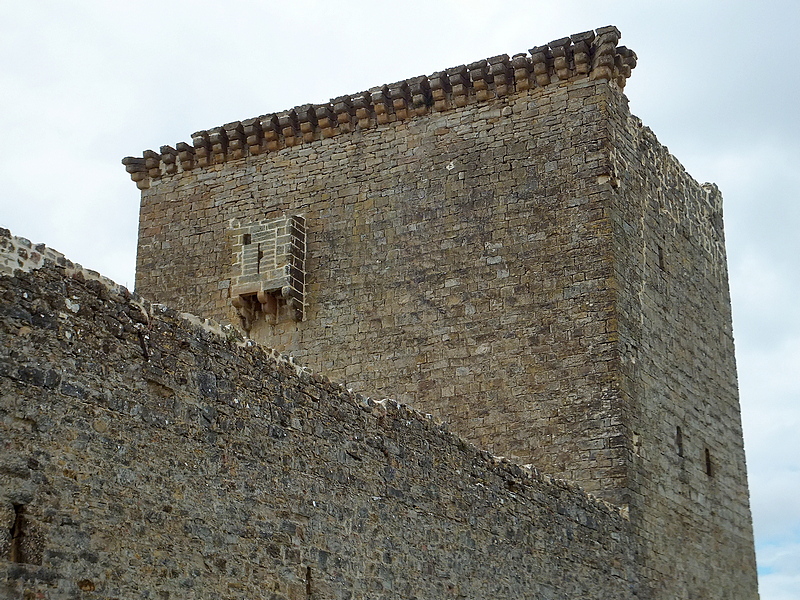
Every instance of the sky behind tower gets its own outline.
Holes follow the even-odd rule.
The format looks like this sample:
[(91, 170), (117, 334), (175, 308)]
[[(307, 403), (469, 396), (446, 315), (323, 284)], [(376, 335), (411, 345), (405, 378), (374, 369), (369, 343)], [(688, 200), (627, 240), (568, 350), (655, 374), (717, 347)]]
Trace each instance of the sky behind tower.
[(0, 226), (58, 250), (74, 260), (133, 288), (139, 194), (120, 163), (120, 158), (189, 139), (192, 132), (349, 93), (505, 53), (511, 55), (568, 35), (614, 23), (622, 31), (622, 43), (637, 52), (639, 63), (625, 89), (631, 108), (698, 180), (718, 183), (725, 197), (725, 220), (746, 448), (763, 600), (800, 599), (800, 354), (799, 272), (800, 240), (800, 119), (795, 37), (800, 20), (800, 2), (769, 0), (760, 2), (695, 0), (578, 2), (443, 0), (407, 0), (403, 3), (242, 0), (192, 0), (117, 2), (102, 0), (29, 0), (0, 3), (0, 120), (6, 141), (0, 148)]

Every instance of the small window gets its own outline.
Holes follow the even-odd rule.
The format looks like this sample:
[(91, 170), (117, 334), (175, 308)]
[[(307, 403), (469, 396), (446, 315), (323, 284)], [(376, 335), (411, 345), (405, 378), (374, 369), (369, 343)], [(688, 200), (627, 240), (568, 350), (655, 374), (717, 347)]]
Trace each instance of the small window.
[(633, 444), (633, 451), (637, 456), (641, 456), (641, 437), (638, 432), (633, 432), (632, 440)]
[(14, 514), (14, 520), (10, 532), (10, 545), (8, 558), (11, 562), (22, 563), (28, 562), (23, 549), (24, 547), (23, 541), (25, 536), (25, 519), (24, 514), (25, 508), (23, 505), (13, 504)]
[(683, 438), (682, 430), (679, 425), (676, 429), (676, 443), (677, 453), (679, 457), (684, 457), (684, 453)]
[(705, 448), (705, 468), (707, 476), (714, 477), (712, 461), (710, 451), (708, 448)]

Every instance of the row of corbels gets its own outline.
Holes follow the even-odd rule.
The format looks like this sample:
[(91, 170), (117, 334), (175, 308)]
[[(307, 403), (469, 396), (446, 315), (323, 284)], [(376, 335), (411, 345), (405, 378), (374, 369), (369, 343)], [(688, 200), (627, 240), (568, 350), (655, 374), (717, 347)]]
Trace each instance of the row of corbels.
[(610, 26), (564, 38), (531, 49), (529, 54), (501, 55), (432, 74), (378, 87), (361, 93), (334, 98), (329, 104), (300, 106), (287, 111), (235, 122), (192, 134), (192, 143), (180, 142), (175, 147), (163, 145), (158, 152), (146, 149), (141, 158), (127, 156), (122, 162), (140, 189), (149, 188), (150, 179), (224, 162), (310, 142), (316, 140), (426, 114), (432, 111), (444, 111), (474, 102), (486, 102), (511, 93), (546, 86), (578, 76), (614, 81), (622, 88), (636, 65), (636, 54), (623, 46), (617, 46), (620, 34), (616, 27)]

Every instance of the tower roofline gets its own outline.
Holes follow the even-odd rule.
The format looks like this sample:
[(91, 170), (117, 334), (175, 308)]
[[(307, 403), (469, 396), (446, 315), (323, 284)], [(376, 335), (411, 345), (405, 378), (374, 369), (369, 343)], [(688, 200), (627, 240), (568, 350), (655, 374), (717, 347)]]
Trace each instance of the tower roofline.
[(617, 46), (621, 34), (615, 26), (606, 26), (555, 40), (511, 57), (504, 54), (437, 72), (371, 88), (365, 91), (335, 98), (324, 104), (305, 104), (288, 110), (230, 123), (192, 134), (192, 143), (180, 142), (174, 146), (164, 145), (157, 151), (146, 149), (141, 157), (126, 157), (121, 161), (139, 189), (147, 189), (153, 179), (264, 153), (398, 121), (403, 121), (434, 112), (443, 112), (471, 104), (488, 102), (515, 92), (532, 91), (581, 79), (613, 81), (622, 89), (636, 64), (636, 53), (624, 46)]

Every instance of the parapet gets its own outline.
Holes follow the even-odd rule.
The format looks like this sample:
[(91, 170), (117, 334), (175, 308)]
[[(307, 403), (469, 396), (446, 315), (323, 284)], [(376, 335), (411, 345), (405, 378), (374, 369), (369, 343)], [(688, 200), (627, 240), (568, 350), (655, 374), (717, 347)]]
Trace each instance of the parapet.
[(47, 261), (66, 266), (68, 262), (64, 255), (42, 244), (34, 244), (28, 239), (12, 235), (8, 229), (0, 228), (0, 275), (13, 275), (17, 270), (27, 271), (38, 268)]
[(231, 123), (192, 134), (192, 143), (181, 142), (174, 146), (161, 146), (160, 151), (146, 150), (141, 157), (125, 157), (122, 162), (140, 189), (149, 189), (151, 180), (268, 152), (274, 152), (290, 147), (436, 112), (443, 112), (477, 103), (486, 103), (516, 92), (531, 92), (581, 78), (611, 81), (622, 89), (636, 64), (636, 54), (626, 47), (617, 45), (621, 35), (615, 26), (607, 26), (556, 40), (510, 57), (505, 54), (438, 72), (372, 88), (360, 93), (338, 97), (325, 104), (307, 104), (285, 111)]
[(41, 243), (36, 245), (26, 238), (13, 235), (8, 229), (0, 227), (0, 276), (13, 276), (18, 272), (28, 272), (41, 268), (47, 264), (52, 264), (61, 269), (68, 275), (84, 280), (91, 280), (99, 282), (108, 289), (111, 293), (125, 297), (130, 297), (131, 293), (123, 286), (117, 284), (110, 279), (93, 270), (84, 268), (81, 264), (72, 262), (61, 253)]

